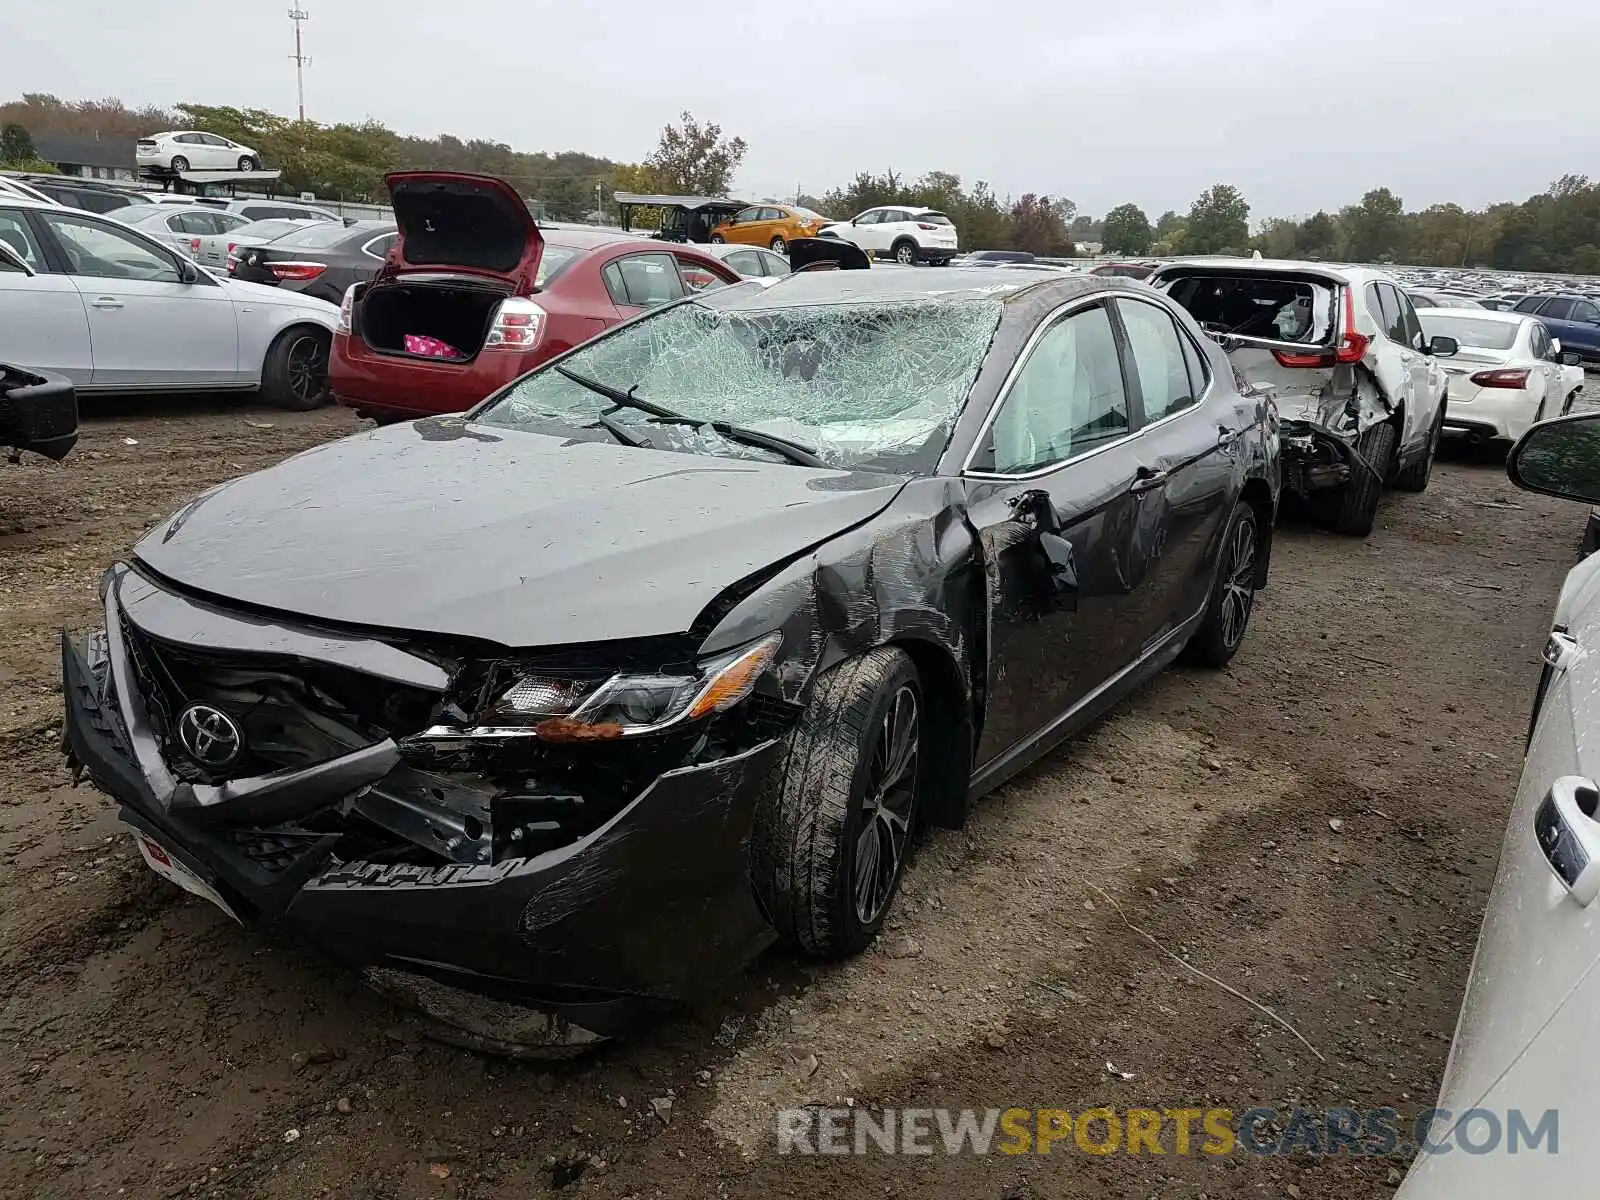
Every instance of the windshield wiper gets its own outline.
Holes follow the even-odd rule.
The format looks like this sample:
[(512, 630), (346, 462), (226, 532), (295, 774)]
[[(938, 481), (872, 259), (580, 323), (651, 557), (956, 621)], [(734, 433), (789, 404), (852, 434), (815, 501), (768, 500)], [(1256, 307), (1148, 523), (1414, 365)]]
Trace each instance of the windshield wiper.
[[(658, 422), (683, 425), (697, 429), (708, 427), (726, 440), (770, 451), (796, 464), (814, 468), (829, 469), (829, 464), (819, 458), (814, 450), (801, 444), (779, 436), (749, 429), (723, 421), (690, 417), (659, 406), (636, 396), (637, 384), (624, 391), (570, 370), (556, 363), (552, 368), (562, 376), (621, 407), (632, 408), (650, 415)], [(636, 441), (626, 442), (632, 435), (624, 432), (618, 423), (601, 414), (597, 420), (624, 444), (650, 445)]]
[(628, 430), (608, 413), (599, 413), (596, 418), (596, 424), (607, 431), (620, 443), (631, 448), (654, 448), (652, 443), (647, 439), (638, 438)]
[(596, 394), (606, 398), (621, 407), (630, 407), (646, 413), (666, 422), (681, 423), (697, 427), (706, 423), (701, 420), (690, 418), (661, 407), (636, 396), (637, 384), (624, 391), (573, 371), (557, 363), (553, 368), (560, 375)]
[(781, 455), (796, 464), (816, 468), (829, 469), (829, 464), (817, 456), (814, 450), (799, 443), (774, 435), (719, 421), (706, 421), (706, 425), (726, 440), (768, 450)]

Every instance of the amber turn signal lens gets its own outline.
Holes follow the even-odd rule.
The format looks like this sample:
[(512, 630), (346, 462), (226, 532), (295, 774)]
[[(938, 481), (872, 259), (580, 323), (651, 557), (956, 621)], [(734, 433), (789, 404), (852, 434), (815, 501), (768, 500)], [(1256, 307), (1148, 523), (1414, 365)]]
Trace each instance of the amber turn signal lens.
[(781, 643), (778, 635), (773, 635), (754, 646), (722, 669), (691, 705), (687, 713), (688, 719), (698, 719), (711, 713), (725, 710), (743, 699), (753, 688), (764, 670), (770, 665)]

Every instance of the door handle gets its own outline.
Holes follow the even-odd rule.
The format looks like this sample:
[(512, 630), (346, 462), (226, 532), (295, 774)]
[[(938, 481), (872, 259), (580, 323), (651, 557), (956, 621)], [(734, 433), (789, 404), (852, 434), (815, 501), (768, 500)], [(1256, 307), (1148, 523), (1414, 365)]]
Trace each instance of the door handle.
[(100, 296), (91, 302), (93, 307), (104, 309), (119, 309), (124, 307), (123, 302), (112, 296)]
[(1140, 467), (1135, 479), (1128, 489), (1131, 494), (1139, 496), (1164, 488), (1168, 481), (1168, 474), (1164, 471)]
[(1217, 444), (1218, 448), (1226, 448), (1232, 446), (1243, 434), (1243, 429), (1230, 429), (1226, 426), (1219, 424)]

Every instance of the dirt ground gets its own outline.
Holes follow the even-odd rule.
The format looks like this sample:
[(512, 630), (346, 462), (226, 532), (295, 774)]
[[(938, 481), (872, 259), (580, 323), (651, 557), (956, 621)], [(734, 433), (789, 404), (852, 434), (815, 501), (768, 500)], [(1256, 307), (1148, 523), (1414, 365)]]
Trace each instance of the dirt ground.
[[(1095, 1157), (1060, 1147), (1049, 1156), (803, 1158), (776, 1154), (775, 1109), (814, 1102), (903, 1107), (1368, 1106), (1426, 1107), (1438, 1083), (1514, 783), (1547, 614), (1574, 552), (1582, 511), (1513, 491), (1497, 464), (1451, 459), (1424, 496), (1391, 495), (1369, 540), (1341, 539), (1289, 523), (1278, 531), (1272, 577), (1243, 650), (1226, 673), (1173, 669), (1088, 733), (982, 804), (965, 832), (934, 832), (921, 844), (891, 927), (873, 953), (824, 968), (771, 953), (709, 1003), (577, 1063), (517, 1066), (430, 1042), (413, 1018), (274, 932), (242, 929), (146, 870), (98, 792), (71, 788), (59, 758), (58, 628), (95, 622), (97, 576), (147, 525), (195, 490), (361, 426), (343, 411), (290, 415), (221, 404), (128, 402), (91, 411), (79, 449), (63, 464), (0, 465), (0, 1192), (0, 1196), (349, 1198), (962, 1196), (966, 1198), (1388, 1196), (1406, 1164), (1394, 1159)], [(1281, 1015), (1316, 1051), (1232, 995), (1184, 971), (1150, 939)]]

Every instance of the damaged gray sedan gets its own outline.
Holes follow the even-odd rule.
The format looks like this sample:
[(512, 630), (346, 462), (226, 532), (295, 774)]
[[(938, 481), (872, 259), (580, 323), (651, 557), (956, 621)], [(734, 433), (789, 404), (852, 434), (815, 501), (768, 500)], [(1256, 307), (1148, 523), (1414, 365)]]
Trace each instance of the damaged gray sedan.
[(1243, 386), (1272, 392), (1281, 413), (1285, 485), (1310, 502), (1313, 513), (1338, 532), (1365, 537), (1371, 531), (1385, 487), (1420, 492), (1427, 488), (1446, 413), (1447, 373), (1436, 360), (1458, 352), (1454, 338), (1426, 336), (1411, 303), (1394, 279), (1374, 269), (1266, 260), (1212, 259), (1183, 261), (1157, 270), (1148, 281), (1184, 307), (1225, 350)]
[(155, 528), (103, 579), (104, 630), (63, 640), (66, 755), (117, 803), (152, 868), (243, 920), (278, 919), (484, 1046), (510, 1050), (615, 1035), (649, 1012), (702, 995), (776, 939), (825, 958), (861, 951), (884, 925), (918, 825), (960, 826), (968, 806), (1181, 654), (1219, 666), (1237, 651), (1267, 569), (1279, 483), (1277, 424), (1270, 401), (1238, 392), (1226, 359), (1177, 305), (1140, 284), (976, 269), (961, 274), (819, 271), (708, 292), (646, 313), (526, 375), (466, 415), (391, 426), (322, 446), (202, 494)]

